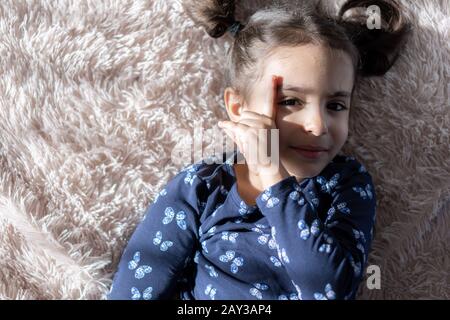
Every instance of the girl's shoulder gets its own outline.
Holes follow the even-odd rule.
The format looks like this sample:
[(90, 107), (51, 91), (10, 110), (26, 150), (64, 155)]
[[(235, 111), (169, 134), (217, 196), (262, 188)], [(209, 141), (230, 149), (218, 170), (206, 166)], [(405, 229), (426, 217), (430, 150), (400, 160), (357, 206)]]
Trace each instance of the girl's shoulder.
[(203, 159), (194, 163), (184, 167), (180, 170), (179, 174), (185, 175), (189, 180), (189, 176), (199, 178), (199, 181), (206, 182), (213, 179), (217, 176), (226, 173), (231, 173), (229, 169), (230, 165), (232, 162), (234, 154), (225, 152), (222, 154), (222, 158), (215, 156), (210, 156)]
[(232, 168), (232, 164), (236, 159), (236, 152), (224, 152), (218, 156), (210, 156), (182, 168), (174, 179), (180, 185), (182, 185), (190, 189), (190, 193), (196, 192), (198, 198), (202, 198), (204, 202), (215, 189), (220, 188), (222, 191), (224, 187), (228, 189), (234, 180), (234, 173)]
[(372, 180), (371, 176), (366, 167), (360, 160), (356, 159), (356, 157), (340, 153), (333, 158), (330, 162), (322, 171), (319, 175), (325, 177), (329, 179), (338, 174), (341, 178), (364, 177), (367, 179)]
[(312, 183), (319, 191), (319, 195), (329, 199), (332, 202), (337, 200), (342, 203), (346, 203), (353, 200), (358, 193), (364, 200), (371, 201), (364, 205), (376, 207), (376, 195), (373, 180), (363, 163), (354, 157), (342, 154), (338, 154), (333, 159), (318, 175), (311, 179), (313, 183)]
[(226, 164), (211, 162), (209, 158), (205, 158), (192, 164), (186, 165), (179, 170), (166, 184), (154, 200), (158, 200), (159, 196), (167, 196), (162, 198), (164, 198), (171, 203), (178, 202), (185, 202), (189, 203), (195, 209), (199, 203), (205, 202), (213, 190), (212, 186), (219, 183), (224, 180), (217, 176), (225, 174), (226, 170), (220, 170)]
[(356, 169), (361, 172), (368, 172), (366, 168), (362, 162), (354, 157), (355, 156), (351, 156), (343, 154), (339, 154), (334, 157), (330, 163), (332, 165), (339, 168), (347, 168)]

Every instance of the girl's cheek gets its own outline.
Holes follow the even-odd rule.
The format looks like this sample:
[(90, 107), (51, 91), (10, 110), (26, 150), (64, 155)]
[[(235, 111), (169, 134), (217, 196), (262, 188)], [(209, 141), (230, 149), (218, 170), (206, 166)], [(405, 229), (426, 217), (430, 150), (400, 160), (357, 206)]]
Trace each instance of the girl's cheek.
[(277, 108), (276, 115), (276, 121), (277, 127), (287, 123), (292, 122), (290, 118), (290, 115), (293, 113), (288, 110), (289, 109), (283, 108)]

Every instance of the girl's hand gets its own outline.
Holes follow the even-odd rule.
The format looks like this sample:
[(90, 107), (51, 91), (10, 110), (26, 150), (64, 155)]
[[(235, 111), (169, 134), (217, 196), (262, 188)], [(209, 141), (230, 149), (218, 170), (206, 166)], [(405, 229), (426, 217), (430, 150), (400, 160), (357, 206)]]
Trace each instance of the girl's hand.
[(279, 77), (273, 75), (268, 90), (268, 97), (264, 106), (261, 114), (251, 111), (245, 110), (241, 113), (241, 117), (238, 122), (228, 121), (221, 121), (218, 125), (225, 130), (226, 134), (236, 143), (240, 151), (245, 157), (250, 173), (259, 176), (265, 176), (268, 184), (274, 180), (270, 177), (284, 177), (289, 176), (287, 172), (282, 165), (279, 158), (279, 140), (270, 143), (275, 145), (276, 150), (271, 150), (271, 155), (269, 158), (266, 153), (270, 149), (268, 135), (270, 136), (272, 130), (278, 130), (276, 124), (276, 111), (277, 105), (278, 83)]

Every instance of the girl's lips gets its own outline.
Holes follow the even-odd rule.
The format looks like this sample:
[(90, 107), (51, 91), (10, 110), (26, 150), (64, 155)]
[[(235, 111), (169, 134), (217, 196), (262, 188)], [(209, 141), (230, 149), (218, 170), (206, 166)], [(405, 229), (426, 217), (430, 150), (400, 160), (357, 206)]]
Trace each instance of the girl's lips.
[(312, 159), (317, 159), (325, 155), (328, 151), (313, 151), (297, 148), (292, 147), (292, 149), (305, 158)]

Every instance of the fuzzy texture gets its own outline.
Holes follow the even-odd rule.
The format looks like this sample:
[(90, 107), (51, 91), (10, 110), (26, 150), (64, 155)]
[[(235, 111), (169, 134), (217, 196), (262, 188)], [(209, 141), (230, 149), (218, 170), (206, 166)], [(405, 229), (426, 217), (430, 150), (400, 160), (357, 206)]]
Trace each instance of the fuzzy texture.
[[(180, 168), (196, 159), (180, 163), (171, 160), (172, 149), (188, 134), (200, 134), (195, 128), (204, 127), (205, 147), (217, 120), (226, 118), (223, 100), (223, 67), (232, 38), (212, 39), (183, 13), (181, 0), (37, 1), (4, 0), (0, 4), (0, 299), (101, 299), (105, 297), (126, 242), (157, 193)], [(450, 6), (448, 1), (403, 1), (413, 21), (413, 33), (395, 67), (382, 78), (363, 79), (357, 91), (350, 120), (350, 135), (343, 151), (358, 158), (372, 174), (378, 197), (376, 233), (369, 262), (381, 267), (381, 290), (370, 290), (362, 283), (358, 299), (450, 299), (450, 293), (450, 150), (450, 91)], [(247, 0), (237, 7), (238, 18), (243, 18), (266, 1)], [(334, 11), (342, 1), (326, 1)]]

